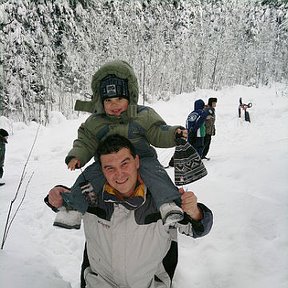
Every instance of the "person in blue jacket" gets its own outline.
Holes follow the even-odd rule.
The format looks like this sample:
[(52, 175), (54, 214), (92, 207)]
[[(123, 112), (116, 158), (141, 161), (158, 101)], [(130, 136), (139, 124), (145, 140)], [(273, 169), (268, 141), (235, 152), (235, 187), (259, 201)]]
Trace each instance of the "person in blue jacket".
[(188, 131), (188, 141), (195, 149), (201, 158), (203, 153), (204, 147), (205, 127), (205, 120), (208, 115), (209, 115), (209, 111), (205, 111), (204, 109), (205, 105), (204, 101), (201, 99), (199, 99), (194, 102), (194, 109), (188, 116), (186, 122), (186, 128)]

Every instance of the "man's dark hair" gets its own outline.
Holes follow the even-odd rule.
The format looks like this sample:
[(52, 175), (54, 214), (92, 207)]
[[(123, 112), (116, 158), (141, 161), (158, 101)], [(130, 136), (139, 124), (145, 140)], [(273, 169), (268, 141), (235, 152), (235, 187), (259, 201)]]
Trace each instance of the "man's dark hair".
[(208, 105), (211, 106), (212, 106), (213, 101), (214, 102), (217, 103), (217, 98), (209, 98), (208, 101)]
[(118, 152), (120, 150), (123, 148), (127, 148), (129, 150), (134, 159), (136, 157), (136, 153), (135, 148), (131, 142), (126, 138), (122, 136), (117, 134), (114, 134), (109, 136), (99, 144), (97, 151), (98, 158), (100, 161), (100, 156)]

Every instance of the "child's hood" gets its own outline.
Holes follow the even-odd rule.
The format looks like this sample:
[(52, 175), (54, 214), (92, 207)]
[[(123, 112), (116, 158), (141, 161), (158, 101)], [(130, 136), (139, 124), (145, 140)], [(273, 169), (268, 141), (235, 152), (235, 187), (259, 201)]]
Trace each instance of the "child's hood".
[(99, 69), (93, 76), (91, 86), (93, 94), (92, 101), (88, 103), (83, 101), (78, 101), (78, 107), (76, 102), (75, 110), (86, 111), (90, 112), (100, 114), (105, 112), (100, 94), (100, 81), (104, 78), (109, 75), (114, 75), (122, 79), (127, 79), (128, 81), (129, 100), (128, 115), (131, 116), (136, 115), (138, 98), (139, 96), (139, 91), (137, 78), (134, 72), (132, 67), (126, 62), (121, 60), (115, 60), (102, 65)]

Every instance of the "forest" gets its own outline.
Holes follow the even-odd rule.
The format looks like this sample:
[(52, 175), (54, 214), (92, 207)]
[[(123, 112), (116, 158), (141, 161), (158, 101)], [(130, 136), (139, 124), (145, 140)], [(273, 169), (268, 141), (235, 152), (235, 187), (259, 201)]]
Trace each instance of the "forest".
[(219, 89), (229, 86), (242, 85), (258, 87), (276, 82), (288, 83), (288, 0), (282, 0), (130, 0), (7, 0), (0, 3), (0, 115), (18, 121), (26, 122), (33, 120), (45, 125), (49, 120), (49, 112), (56, 110), (69, 117), (76, 113), (73, 109), (76, 99), (86, 100), (92, 97), (90, 85), (93, 74), (104, 63), (113, 59), (121, 59), (131, 63), (138, 77), (141, 99), (143, 103), (161, 99), (168, 101), (171, 96), (200, 89)]

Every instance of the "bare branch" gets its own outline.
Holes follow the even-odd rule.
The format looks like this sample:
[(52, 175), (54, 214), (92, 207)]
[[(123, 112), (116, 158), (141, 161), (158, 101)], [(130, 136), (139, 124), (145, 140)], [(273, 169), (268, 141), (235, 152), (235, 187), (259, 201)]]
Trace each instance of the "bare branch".
[(28, 181), (24, 194), (11, 220), (10, 220), (12, 208), (14, 203), (16, 200), (18, 196), (19, 192), (27, 173), (26, 170), (28, 164), (38, 136), (40, 127), (40, 124), (39, 124), (35, 135), (33, 143), (24, 166), (22, 172), (16, 192), (14, 198), (11, 200), (6, 220), (3, 237), (1, 245), (1, 250), (3, 250), (5, 242), (7, 238), (8, 233), (12, 223), (26, 195), (26, 191), (29, 184), (34, 173), (34, 171)]

